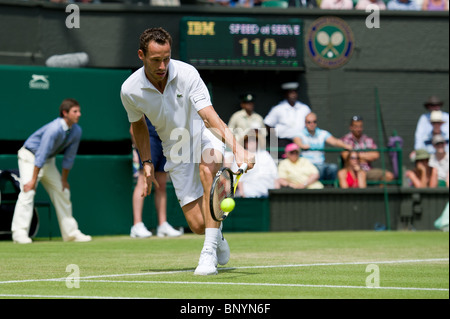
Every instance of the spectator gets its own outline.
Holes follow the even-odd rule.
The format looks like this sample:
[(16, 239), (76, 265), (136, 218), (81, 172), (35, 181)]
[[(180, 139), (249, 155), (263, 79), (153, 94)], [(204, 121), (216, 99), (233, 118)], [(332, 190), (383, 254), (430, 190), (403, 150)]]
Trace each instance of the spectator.
[[(180, 231), (174, 229), (167, 221), (167, 195), (166, 188), (167, 174), (164, 170), (166, 159), (163, 154), (161, 142), (152, 123), (146, 117), (146, 121), (150, 137), (151, 154), (155, 169), (155, 177), (159, 185), (155, 190), (155, 197), (154, 199), (158, 218), (157, 237), (176, 237), (182, 234)], [(133, 146), (133, 152), (137, 155), (133, 156), (137, 168), (137, 176), (136, 185), (132, 196), (133, 218), (133, 225), (130, 231), (130, 237), (135, 238), (144, 238), (152, 236), (152, 233), (148, 230), (143, 222), (142, 217), (145, 198), (143, 195), (145, 179), (140, 157), (138, 152)], [(135, 145), (132, 128), (130, 125), (130, 132), (133, 143)]]
[(317, 1), (315, 0), (289, 0), (288, 3), (289, 7), (294, 7), (311, 8), (317, 8), (318, 6)]
[(429, 161), (429, 166), (438, 169), (438, 186), (446, 187), (446, 180), (448, 176), (449, 172), (449, 158), (448, 153), (445, 148), (448, 143), (442, 135), (434, 135), (432, 141), (435, 150), (434, 154), (431, 154)]
[[(255, 165), (253, 169), (242, 176), (238, 184), (238, 196), (247, 198), (268, 197), (269, 193), (269, 189), (275, 189), (279, 188), (277, 167), (276, 164), (270, 155), (265, 149), (261, 148), (261, 140), (259, 136), (258, 130), (251, 130), (241, 140), (245, 149), (255, 154)], [(232, 170), (237, 171), (238, 167), (234, 162)]]
[(390, 0), (387, 4), (387, 9), (390, 10), (403, 10), (418, 11), (422, 9), (420, 7), (415, 0)]
[(150, 5), (155, 6), (180, 6), (180, 0), (150, 0)]
[[(432, 154), (436, 151), (432, 143), (432, 140), (435, 135), (442, 135), (447, 142), (449, 139), (449, 135), (442, 131), (442, 127), (444, 123), (442, 111), (432, 111), (430, 115), (430, 122), (432, 126), (432, 130), (418, 137), (418, 138), (415, 142), (416, 149), (426, 149), (428, 153)], [(445, 146), (447, 153), (448, 151), (448, 145)], [(414, 155), (410, 155), (411, 158)]]
[(425, 11), (448, 11), (448, 1), (446, 0), (423, 0), (422, 6), (422, 10)]
[[(25, 141), (24, 145), (18, 152), (18, 158), (21, 187), (21, 191), (16, 204), (11, 228), (13, 241), (22, 244), (33, 243), (28, 236), (34, 205), (34, 199), (38, 183), (42, 182), (55, 208), (59, 223), (61, 234), (64, 241), (86, 242), (91, 240), (91, 236), (85, 235), (79, 230), (77, 222), (73, 217), (70, 187), (68, 180), (69, 173), (74, 163), (81, 137), (82, 129), (78, 124), (81, 114), (79, 103), (73, 99), (64, 99), (61, 104), (59, 110), (60, 116), (36, 131)], [(63, 152), (62, 169), (62, 175), (58, 170), (55, 160), (55, 156)]]
[(409, 182), (409, 186), (416, 188), (433, 188), (437, 187), (438, 181), (438, 173), (437, 169), (429, 166), (429, 162), (430, 154), (424, 149), (416, 150), (415, 157), (415, 165), (414, 169), (406, 171), (406, 176)]
[(379, 10), (386, 10), (386, 5), (384, 1), (382, 0), (358, 0), (358, 1), (355, 7), (356, 10), (366, 10), (366, 8), (370, 5), (375, 5), (377, 6)]
[(344, 167), (338, 171), (338, 176), (339, 184), (340, 188), (345, 188), (343, 189), (352, 188), (366, 188), (367, 184), (366, 182), (367, 176), (365, 171), (361, 169), (360, 163), (359, 152), (353, 151), (349, 151), (351, 152), (347, 152), (347, 156), (344, 160)]
[(299, 146), (294, 143), (286, 145), (284, 157), (288, 157), (281, 161), (278, 166), (278, 177), (279, 175), (280, 186), (298, 189), (321, 189), (325, 186), (319, 181), (319, 170), (307, 159), (299, 156), (300, 150)]
[(306, 150), (302, 152), (302, 157), (306, 158), (316, 166), (320, 173), (320, 180), (332, 181), (336, 180), (338, 168), (337, 164), (325, 162), (325, 152), (323, 151), (326, 143), (336, 147), (345, 148), (343, 149), (351, 150), (352, 146), (333, 136), (327, 131), (317, 127), (317, 115), (312, 112), (305, 117), (305, 128), (300, 132), (299, 136), (294, 138), (294, 142), (299, 145), (301, 149)]
[(352, 10), (353, 8), (353, 1), (351, 0), (322, 0), (320, 6), (321, 9), (325, 9), (342, 10)]
[[(424, 104), (427, 112), (421, 115), (418, 121), (415, 132), (415, 142), (414, 149), (418, 149), (423, 148), (423, 144), (419, 144), (423, 136), (428, 136), (433, 129), (430, 119), (432, 111), (441, 111), (444, 102), (436, 96), (430, 96)], [(449, 113), (445, 112), (442, 112), (442, 121), (444, 122), (441, 127), (442, 132), (443, 136), (449, 136)]]
[[(299, 84), (296, 82), (289, 82), (283, 84), (281, 87), (284, 93), (285, 99), (271, 109), (263, 121), (267, 127), (269, 134), (273, 134), (273, 129), (278, 140), (278, 147), (283, 148), (287, 145), (293, 142), (294, 137), (304, 128), (305, 118), (311, 111), (310, 107), (302, 102), (298, 101), (298, 92)], [(279, 154), (280, 159), (282, 154)]]
[(241, 141), (246, 133), (250, 129), (259, 129), (259, 133), (261, 136), (261, 140), (265, 141), (266, 135), (266, 131), (263, 118), (260, 114), (254, 112), (255, 106), (255, 97), (252, 93), (247, 93), (240, 96), (240, 104), (241, 110), (237, 111), (231, 116), (229, 121), (228, 126), (235, 136), (237, 141)]
[[(364, 134), (363, 119), (361, 116), (353, 116), (350, 123), (350, 132), (341, 138), (345, 143), (351, 145), (354, 150), (374, 150), (378, 148), (373, 139)], [(361, 168), (367, 173), (367, 180), (384, 181), (388, 182), (394, 179), (393, 173), (386, 170), (385, 172), (379, 168), (374, 168), (372, 163), (380, 158), (380, 153), (377, 151), (365, 151), (359, 153)], [(346, 158), (346, 152), (342, 152), (342, 158)]]

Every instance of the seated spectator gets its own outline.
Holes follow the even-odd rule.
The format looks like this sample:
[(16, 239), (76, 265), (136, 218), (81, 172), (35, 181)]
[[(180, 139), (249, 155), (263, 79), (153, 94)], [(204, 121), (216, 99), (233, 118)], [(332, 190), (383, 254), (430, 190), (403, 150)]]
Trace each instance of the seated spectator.
[(351, 150), (352, 146), (333, 136), (327, 131), (317, 127), (317, 115), (312, 112), (305, 117), (305, 128), (300, 132), (299, 136), (294, 138), (294, 142), (302, 149), (307, 151), (302, 151), (302, 157), (306, 158), (312, 162), (318, 169), (320, 174), (320, 180), (334, 181), (336, 179), (338, 168), (337, 164), (333, 163), (325, 163), (325, 152), (321, 150), (324, 149), (326, 143), (336, 147), (345, 148), (343, 149)]
[(422, 10), (415, 0), (390, 0), (387, 4), (387, 9), (390, 10), (403, 10), (418, 11)]
[(406, 171), (406, 178), (407, 176), (409, 186), (416, 188), (432, 188), (437, 187), (438, 181), (438, 174), (437, 169), (429, 166), (429, 162), (430, 154), (424, 149), (420, 149), (415, 151), (415, 165), (414, 169)]
[[(252, 170), (250, 170), (242, 176), (238, 184), (237, 197), (255, 198), (268, 197), (269, 193), (269, 189), (275, 189), (279, 188), (277, 166), (273, 159), (267, 151), (261, 147), (263, 140), (259, 139), (259, 135), (258, 130), (250, 130), (248, 134), (245, 135), (241, 141), (246, 149), (255, 154), (255, 164)], [(236, 172), (238, 168), (235, 161), (232, 166), (232, 170)]]
[[(430, 114), (429, 120), (431, 124), (432, 129), (427, 132), (423, 132), (423, 134), (419, 136), (416, 136), (415, 145), (416, 149), (426, 149), (428, 153), (432, 154), (436, 151), (432, 143), (432, 140), (435, 135), (441, 135), (448, 142), (449, 138), (448, 131), (446, 132), (443, 131), (442, 128), (445, 123), (442, 111), (432, 111)], [(448, 153), (448, 143), (445, 147)]]
[(424, 104), (425, 109), (426, 107), (427, 112), (421, 115), (417, 123), (415, 134), (415, 142), (414, 149), (418, 149), (423, 148), (423, 145), (419, 145), (419, 140), (420, 142), (422, 136), (427, 136), (433, 129), (430, 119), (431, 115), (431, 112), (435, 111), (442, 111), (442, 115), (442, 119), (444, 123), (442, 124), (441, 129), (444, 137), (449, 135), (449, 113), (443, 112), (442, 108), (445, 103), (436, 96), (430, 96)]
[(351, 0), (322, 0), (320, 6), (321, 9), (325, 9), (344, 10), (349, 10), (353, 9), (353, 1)]
[[(350, 144), (354, 150), (365, 150), (376, 149), (378, 148), (373, 139), (364, 134), (363, 119), (361, 116), (353, 116), (350, 123), (350, 132), (341, 138), (346, 144)], [(367, 173), (367, 180), (384, 181), (388, 182), (393, 180), (394, 176), (392, 172), (378, 168), (374, 168), (372, 163), (380, 158), (380, 153), (377, 151), (365, 151), (359, 153), (361, 168)], [(341, 154), (342, 158), (346, 158), (346, 151)]]
[(300, 151), (299, 145), (292, 143), (286, 146), (284, 155), (285, 159), (280, 161), (278, 168), (278, 173), (280, 184), (280, 186), (298, 189), (323, 189), (323, 184), (318, 181), (319, 177), (319, 171), (307, 158), (299, 157)]
[(446, 151), (445, 147), (448, 143), (442, 135), (434, 135), (433, 138), (432, 143), (435, 149), (435, 153), (430, 156), (429, 162), (429, 166), (437, 169), (438, 173), (438, 186), (443, 187), (447, 186), (446, 180), (448, 176), (449, 172), (449, 157)]
[(356, 10), (366, 10), (367, 6), (370, 5), (375, 5), (377, 6), (379, 10), (386, 10), (386, 5), (384, 1), (382, 0), (358, 0), (358, 1), (355, 7)]
[(361, 169), (360, 162), (359, 153), (355, 151), (347, 152), (347, 156), (344, 160), (344, 167), (338, 171), (339, 187), (344, 189), (351, 188), (366, 188), (367, 185), (366, 180), (367, 176), (365, 171)]
[(317, 1), (315, 0), (288, 0), (288, 3), (289, 7), (293, 7), (310, 8), (317, 8), (318, 6)]
[(422, 10), (425, 11), (447, 11), (448, 9), (448, 1), (446, 0), (423, 0), (422, 5)]

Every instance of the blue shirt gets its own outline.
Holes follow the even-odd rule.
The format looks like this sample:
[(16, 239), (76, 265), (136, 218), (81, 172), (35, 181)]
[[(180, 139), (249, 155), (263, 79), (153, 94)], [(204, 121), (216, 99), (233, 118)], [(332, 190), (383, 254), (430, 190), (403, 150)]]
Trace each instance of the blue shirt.
[(321, 128), (316, 128), (314, 133), (312, 136), (309, 132), (305, 127), (301, 132), (299, 136), (301, 139), (303, 144), (309, 145), (311, 150), (303, 151), (301, 152), (301, 156), (310, 160), (314, 164), (323, 164), (325, 161), (325, 156), (323, 151), (312, 151), (315, 149), (324, 149), (326, 141), (331, 135), (328, 131), (320, 129)]
[(47, 159), (54, 157), (60, 152), (64, 151), (64, 156), (62, 164), (62, 169), (71, 169), (73, 165), (78, 148), (82, 132), (80, 125), (75, 124), (69, 129), (63, 118), (60, 117), (45, 125), (32, 134), (25, 142), (24, 147), (31, 151), (35, 156), (35, 166), (42, 168), (44, 165)]

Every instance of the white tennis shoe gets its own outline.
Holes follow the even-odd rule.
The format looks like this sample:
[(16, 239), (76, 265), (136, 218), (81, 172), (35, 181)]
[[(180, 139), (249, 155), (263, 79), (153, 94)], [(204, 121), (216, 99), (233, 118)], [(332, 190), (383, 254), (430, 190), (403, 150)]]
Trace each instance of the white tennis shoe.
[(152, 235), (152, 234), (141, 221), (135, 225), (131, 227), (130, 236), (130, 237), (135, 238), (144, 238), (151, 237)]
[(197, 267), (194, 272), (194, 275), (217, 275), (217, 258), (216, 253), (212, 248), (206, 247), (202, 250), (199, 261), (199, 263)]
[(217, 251), (217, 255), (218, 263), (221, 265), (226, 265), (228, 262), (230, 258), (230, 249), (227, 241), (222, 235), (222, 237), (219, 241)]
[(182, 235), (182, 232), (175, 229), (167, 222), (164, 222), (162, 225), (157, 227), (157, 236), (160, 237), (166, 237), (164, 236), (171, 237), (177, 237)]

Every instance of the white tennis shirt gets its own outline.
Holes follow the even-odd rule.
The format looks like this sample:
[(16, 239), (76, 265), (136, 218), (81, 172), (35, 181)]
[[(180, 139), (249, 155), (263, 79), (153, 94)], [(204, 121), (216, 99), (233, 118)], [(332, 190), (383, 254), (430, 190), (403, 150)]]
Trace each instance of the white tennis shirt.
[(212, 105), (208, 90), (196, 69), (192, 66), (181, 61), (171, 59), (168, 68), (168, 80), (163, 94), (157, 90), (147, 78), (143, 67), (134, 72), (123, 84), (121, 90), (121, 98), (130, 122), (136, 122), (145, 114), (153, 124), (162, 141), (164, 154), (169, 161), (180, 161), (175, 156), (185, 156), (189, 153), (192, 158), (192, 154), (201, 141), (201, 135), (207, 130), (203, 121), (197, 112), (206, 107)]

